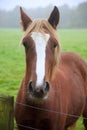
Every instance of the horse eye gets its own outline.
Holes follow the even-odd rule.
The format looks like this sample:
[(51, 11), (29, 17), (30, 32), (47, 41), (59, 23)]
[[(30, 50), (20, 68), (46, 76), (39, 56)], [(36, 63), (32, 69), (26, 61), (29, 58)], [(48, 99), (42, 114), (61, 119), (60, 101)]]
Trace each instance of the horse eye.
[(54, 43), (53, 46), (53, 48), (56, 48), (57, 47), (57, 43)]
[(26, 47), (26, 43), (24, 41), (23, 43), (24, 47)]
[(28, 48), (28, 43), (27, 42), (23, 42), (24, 47), (27, 48)]
[(25, 39), (23, 39), (22, 43), (25, 48), (28, 46), (28, 41)]

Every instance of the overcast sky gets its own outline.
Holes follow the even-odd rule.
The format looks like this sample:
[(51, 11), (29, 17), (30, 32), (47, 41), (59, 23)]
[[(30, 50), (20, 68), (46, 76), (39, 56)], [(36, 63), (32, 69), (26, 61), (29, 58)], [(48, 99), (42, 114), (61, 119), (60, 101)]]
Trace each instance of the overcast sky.
[(68, 4), (70, 7), (75, 6), (76, 6), (80, 3), (86, 1), (87, 1), (87, 0), (0, 0), (0, 9), (4, 9), (8, 10), (12, 9), (16, 6), (18, 6), (16, 5), (22, 6), (26, 8), (31, 8), (44, 7), (50, 4), (51, 4), (55, 5), (60, 6), (64, 4)]

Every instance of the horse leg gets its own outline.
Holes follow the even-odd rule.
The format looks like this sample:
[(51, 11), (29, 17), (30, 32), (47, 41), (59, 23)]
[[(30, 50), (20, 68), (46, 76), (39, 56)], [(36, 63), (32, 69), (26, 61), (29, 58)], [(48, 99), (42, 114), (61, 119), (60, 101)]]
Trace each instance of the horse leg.
[(87, 100), (86, 98), (86, 103), (85, 108), (83, 114), (83, 123), (85, 127), (86, 130), (87, 130)]

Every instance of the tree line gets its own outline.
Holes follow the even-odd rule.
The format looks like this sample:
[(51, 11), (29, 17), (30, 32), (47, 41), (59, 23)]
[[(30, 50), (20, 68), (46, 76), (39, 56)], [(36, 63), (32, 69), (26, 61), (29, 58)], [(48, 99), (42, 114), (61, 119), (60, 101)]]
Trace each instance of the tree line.
[[(60, 19), (59, 28), (87, 28), (87, 2), (82, 2), (84, 3), (80, 3), (77, 7), (70, 8), (68, 5), (64, 5), (60, 7), (58, 7), (60, 12)], [(12, 10), (8, 11), (2, 10), (0, 10), (0, 28), (19, 28), (20, 14), (19, 6), (16, 7)], [(50, 5), (47, 7), (43, 8), (39, 7), (34, 9), (24, 9), (27, 13), (32, 19), (39, 18), (48, 18), (50, 14), (51, 10), (52, 12), (53, 7), (54, 6)]]

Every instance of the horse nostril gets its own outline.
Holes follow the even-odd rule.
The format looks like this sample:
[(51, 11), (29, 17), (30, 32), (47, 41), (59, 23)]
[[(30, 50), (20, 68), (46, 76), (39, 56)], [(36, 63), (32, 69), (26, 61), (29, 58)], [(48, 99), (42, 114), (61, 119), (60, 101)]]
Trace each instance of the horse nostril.
[(45, 92), (48, 92), (50, 88), (50, 86), (48, 82), (46, 80), (45, 85), (45, 89), (44, 87)]
[(31, 81), (30, 81), (28, 86), (29, 92), (33, 92), (34, 88), (33, 86), (33, 82)]
[(35, 85), (33, 81), (30, 81), (28, 85), (28, 89), (29, 93), (38, 98), (42, 98), (46, 95), (50, 88), (50, 86), (48, 82), (46, 80), (45, 84), (44, 82), (42, 86), (37, 86), (39, 87), (35, 86)]

